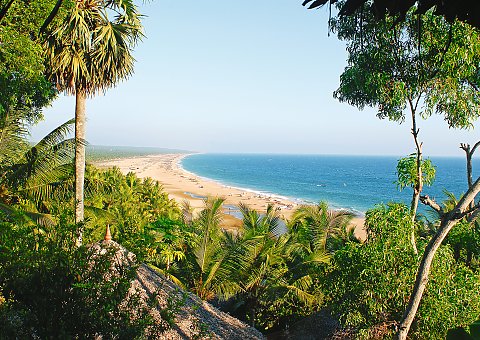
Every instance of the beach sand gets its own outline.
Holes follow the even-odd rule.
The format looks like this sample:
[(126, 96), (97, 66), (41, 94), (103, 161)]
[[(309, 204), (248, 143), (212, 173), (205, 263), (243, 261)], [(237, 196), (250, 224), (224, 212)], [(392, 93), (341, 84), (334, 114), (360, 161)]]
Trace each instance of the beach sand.
[[(117, 159), (93, 163), (96, 166), (102, 168), (118, 167), (122, 173), (134, 172), (140, 178), (150, 177), (160, 182), (167, 193), (179, 203), (186, 200), (197, 211), (204, 207), (204, 197), (225, 197), (224, 211), (235, 210), (234, 206), (241, 202), (256, 210), (264, 212), (269, 204), (273, 204), (284, 220), (288, 220), (291, 216), (298, 203), (288, 199), (227, 186), (215, 181), (197, 176), (182, 169), (180, 165), (180, 160), (188, 154), (161, 154), (156, 155)], [(355, 217), (352, 221), (356, 236), (365, 239), (365, 233), (363, 229), (364, 217)], [(234, 229), (241, 225), (241, 220), (227, 213), (224, 219), (225, 228)]]

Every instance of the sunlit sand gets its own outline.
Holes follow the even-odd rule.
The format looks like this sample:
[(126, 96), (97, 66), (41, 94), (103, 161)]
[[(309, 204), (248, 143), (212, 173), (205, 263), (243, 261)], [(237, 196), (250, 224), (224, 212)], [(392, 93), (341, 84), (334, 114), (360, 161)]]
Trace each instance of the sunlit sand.
[[(161, 154), (156, 155), (109, 160), (95, 163), (99, 167), (118, 167), (123, 173), (134, 172), (140, 178), (150, 177), (160, 182), (167, 193), (179, 203), (186, 200), (190, 203), (191, 207), (198, 211), (204, 206), (204, 198), (212, 196), (225, 198), (224, 211), (225, 212), (224, 223), (226, 228), (236, 228), (242, 224), (235, 212), (237, 204), (243, 203), (256, 210), (264, 212), (269, 204), (273, 204), (283, 219), (288, 220), (299, 203), (287, 198), (224, 185), (215, 181), (197, 176), (184, 170), (180, 165), (180, 160), (188, 154)], [(355, 217), (352, 221), (357, 236), (364, 238), (365, 234), (363, 227), (364, 217)]]

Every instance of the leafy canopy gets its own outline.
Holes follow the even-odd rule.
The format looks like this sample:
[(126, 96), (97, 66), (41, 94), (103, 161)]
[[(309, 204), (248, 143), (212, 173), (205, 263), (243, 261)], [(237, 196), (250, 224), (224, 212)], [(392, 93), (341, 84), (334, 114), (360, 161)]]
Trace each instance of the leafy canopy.
[[(42, 118), (41, 109), (50, 103), (55, 96), (55, 89), (45, 78), (44, 58), (39, 30), (56, 2), (52, 0), (37, 0), (35, 1), (14, 1), (10, 4), (6, 1), (0, 1), (1, 9), (9, 8), (6, 14), (0, 21), (0, 75), (0, 115), (5, 115), (13, 111), (21, 112), (23, 117), (30, 122), (35, 122)], [(64, 7), (58, 14), (55, 20), (59, 20), (64, 14), (65, 9), (69, 8), (69, 2), (65, 1)]]
[(474, 120), (479, 117), (480, 99), (478, 90), (480, 57), (480, 38), (478, 30), (464, 23), (458, 22), (450, 23), (430, 12), (420, 16), (415, 15), (413, 10), (407, 13), (405, 20), (396, 24), (396, 18), (387, 16), (381, 21), (376, 21), (371, 12), (364, 8), (351, 17), (339, 17), (332, 19), (332, 28), (339, 38), (347, 42), (348, 64), (340, 78), (340, 86), (334, 93), (334, 97), (362, 109), (366, 106), (378, 108), (378, 117), (400, 122), (405, 121), (405, 112), (408, 107), (411, 112), (418, 112), (425, 118), (434, 114), (443, 115), (449, 126), (455, 128), (470, 128)]
[[(369, 236), (363, 244), (349, 243), (334, 254), (332, 266), (322, 284), (327, 294), (327, 305), (338, 315), (343, 326), (355, 328), (365, 338), (391, 338), (395, 331), (395, 325), (402, 315), (415, 278), (416, 269), (419, 261), (417, 257), (412, 251), (409, 237), (413, 222), (410, 216), (408, 206), (391, 202), (388, 206), (380, 205), (367, 212), (365, 225)], [(445, 338), (448, 329), (460, 325), (469, 324), (477, 319), (480, 312), (480, 304), (477, 295), (480, 284), (478, 273), (455, 259), (449, 245), (442, 245), (434, 260), (431, 277), (417, 315), (415, 324), (411, 334), (412, 339), (438, 339)], [(425, 240), (419, 238), (419, 251), (426, 246)]]
[[(396, 170), (398, 179), (396, 183), (400, 191), (407, 187), (414, 187), (417, 185), (419, 178), (417, 170), (417, 159), (415, 153), (407, 157), (399, 159)], [(421, 161), (420, 170), (421, 168), (422, 178), (423, 184), (428, 185), (432, 185), (435, 178), (436, 169), (430, 159), (426, 159)]]
[(133, 73), (134, 59), (132, 53), (133, 48), (143, 35), (141, 21), (141, 17), (132, 1), (128, 0), (103, 0), (99, 1), (87, 0), (80, 0), (75, 2), (75, 6), (58, 27), (48, 36), (44, 46), (48, 64), (47, 72), (60, 89), (73, 93), (81, 91), (91, 95), (113, 86)]

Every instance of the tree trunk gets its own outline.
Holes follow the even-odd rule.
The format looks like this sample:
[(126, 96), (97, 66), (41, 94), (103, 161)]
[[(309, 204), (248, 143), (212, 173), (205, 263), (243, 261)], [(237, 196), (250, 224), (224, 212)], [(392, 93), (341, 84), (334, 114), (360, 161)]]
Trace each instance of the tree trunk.
[(415, 233), (415, 223), (416, 215), (418, 207), (420, 195), (423, 189), (423, 177), (421, 165), (422, 165), (422, 144), (418, 140), (418, 132), (419, 132), (416, 128), (415, 118), (412, 120), (414, 121), (412, 130), (412, 134), (415, 142), (416, 148), (416, 168), (417, 180), (413, 189), (413, 195), (411, 205), (412, 226), (411, 235), (411, 243), (415, 254), (417, 255), (418, 251), (416, 246)]
[(414, 319), (429, 278), (429, 274), (432, 262), (435, 254), (444, 239), (450, 230), (457, 222), (457, 220), (449, 221), (443, 222), (439, 231), (432, 239), (426, 248), (417, 275), (413, 293), (410, 298), (409, 303), (399, 327), (398, 335), (398, 339), (403, 340), (407, 338), (408, 332)]
[(86, 114), (85, 110), (86, 96), (85, 91), (77, 91), (76, 94), (75, 121), (75, 196), (75, 223), (78, 224), (77, 228), (77, 246), (82, 245), (83, 228), (82, 224), (84, 219), (84, 187), (85, 165), (85, 136)]
[[(476, 149), (480, 144), (480, 140), (471, 149), (469, 144), (464, 144), (463, 142), (460, 146), (460, 148), (464, 150), (466, 154), (466, 160), (467, 176), (467, 180), (469, 188), (471, 188), (473, 184), (472, 173), (472, 158), (474, 153)], [(473, 200), (470, 206), (473, 208), (473, 207), (475, 203)]]
[(415, 255), (418, 255), (418, 250), (416, 245), (415, 230), (415, 220), (420, 194), (420, 192), (415, 189), (413, 194), (411, 210), (412, 218), (412, 226), (410, 238), (410, 241)]
[(422, 191), (423, 187), (423, 182), (421, 164), (422, 166), (422, 143), (419, 142), (418, 138), (419, 130), (416, 123), (416, 111), (418, 103), (418, 99), (415, 106), (409, 97), (408, 101), (410, 108), (411, 115), (412, 119), (412, 127), (411, 131), (414, 141), (416, 148), (416, 169), (417, 179), (413, 189), (413, 195), (412, 199), (411, 206), (412, 228), (410, 237), (413, 250), (416, 256), (418, 254), (418, 250), (416, 245), (415, 234), (415, 222), (418, 206), (420, 195)]
[(57, 14), (59, 9), (63, 2), (63, 0), (57, 0), (57, 1), (54, 7), (47, 18), (46, 19), (40, 29), (40, 33), (44, 33), (49, 24), (51, 23)]
[(407, 338), (408, 333), (417, 311), (424, 291), (428, 282), (431, 265), (436, 252), (449, 232), (458, 221), (465, 216), (464, 212), (468, 207), (480, 190), (480, 177), (477, 180), (462, 198), (451, 212), (443, 216), (440, 228), (430, 241), (426, 248), (418, 270), (413, 291), (399, 327), (397, 335), (399, 340), (403, 340)]
[(413, 250), (416, 256), (418, 254), (418, 250), (416, 245), (415, 232), (415, 225), (416, 215), (418, 208), (419, 200), (423, 187), (422, 169), (421, 168), (422, 157), (421, 146), (419, 150), (417, 147), (417, 158), (416, 162), (417, 162), (416, 168), (417, 176), (417, 182), (413, 189), (413, 193), (411, 205), (411, 210), (412, 228), (410, 237)]
[(15, 0), (10, 0), (0, 11), (0, 20), (1, 22), (6, 15), (8, 11), (12, 5), (14, 1)]

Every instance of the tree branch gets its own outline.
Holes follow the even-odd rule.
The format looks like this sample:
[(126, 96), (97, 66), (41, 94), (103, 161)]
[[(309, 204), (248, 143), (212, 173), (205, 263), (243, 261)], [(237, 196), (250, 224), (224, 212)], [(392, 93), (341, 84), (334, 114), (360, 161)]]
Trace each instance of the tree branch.
[(467, 154), (470, 153), (470, 145), (466, 143), (461, 143), (460, 146), (460, 148), (466, 152)]
[(428, 195), (422, 195), (424, 196), (420, 196), (420, 201), (423, 202), (421, 203), (430, 207), (434, 210), (442, 215), (444, 214), (444, 212), (441, 206), (436, 203), (435, 200), (431, 199)]
[(475, 210), (472, 214), (467, 217), (467, 222), (470, 223), (471, 223), (476, 220), (478, 216), (480, 213), (480, 209)]
[(462, 213), (458, 215), (462, 218), (468, 215), (472, 214), (477, 211), (480, 207), (480, 202), (470, 207)]
[(438, 64), (438, 68), (433, 72), (430, 78), (434, 78), (439, 72), (442, 65), (445, 59), (445, 57), (450, 47), (452, 41), (452, 37), (453, 33), (452, 30), (453, 24), (450, 24), (448, 39), (443, 52), (440, 60)]
[(1, 9), (0, 14), (0, 21), (2, 21), (2, 20), (6, 15), (8, 11), (12, 4), (13, 4), (14, 0), (11, 0)]
[(476, 143), (471, 150), (471, 153), (473, 157), (473, 154), (478, 146), (480, 146), (480, 141), (476, 142)]
[[(470, 145), (467, 143), (462, 143), (460, 144), (460, 148), (465, 151), (466, 155), (466, 159), (467, 165), (466, 163), (467, 169), (467, 180), (469, 188), (473, 185), (472, 172), (472, 160), (471, 162), (474, 153), (476, 149), (480, 144), (479, 140), (471, 149)], [(471, 206), (472, 208), (473, 206), (473, 202)]]
[(46, 19), (40, 29), (40, 33), (44, 33), (47, 27), (52, 21), (57, 14), (59, 9), (63, 2), (63, 0), (57, 0), (57, 1), (54, 7), (47, 18)]
[(416, 279), (413, 291), (410, 297), (409, 302), (398, 328), (397, 336), (399, 340), (406, 340), (411, 325), (414, 319), (417, 310), (428, 282), (431, 265), (434, 258), (435, 254), (445, 238), (459, 220), (457, 217), (461, 215), (465, 211), (472, 201), (480, 191), (480, 176), (457, 204), (453, 210), (442, 218), (440, 227), (430, 241), (425, 249), (422, 259), (417, 272)]

